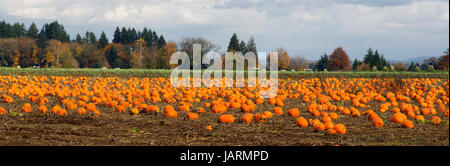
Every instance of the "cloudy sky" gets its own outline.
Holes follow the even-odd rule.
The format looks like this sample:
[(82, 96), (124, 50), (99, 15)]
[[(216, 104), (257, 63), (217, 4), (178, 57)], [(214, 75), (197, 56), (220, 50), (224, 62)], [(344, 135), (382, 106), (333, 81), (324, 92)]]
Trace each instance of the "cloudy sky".
[(9, 22), (23, 22), (28, 26), (32, 22), (36, 22), (40, 28), (44, 23), (57, 20), (63, 24), (72, 38), (78, 33), (83, 34), (86, 30), (93, 31), (98, 35), (104, 30), (111, 40), (116, 26), (130, 26), (139, 29), (146, 27), (150, 28), (165, 36), (166, 40), (178, 42), (184, 37), (204, 37), (219, 45), (224, 53), (232, 33), (237, 33), (240, 40), (247, 41), (251, 34), (255, 37), (258, 51), (272, 51), (283, 46), (292, 56), (299, 55), (311, 60), (317, 60), (321, 54), (326, 53), (330, 54), (335, 47), (342, 46), (352, 59), (356, 58), (361, 59), (369, 47), (380, 50), (388, 60), (398, 60), (427, 56), (440, 56), (449, 46), (449, 0), (443, 0), (130, 0), (126, 1), (118, 0), (0, 0), (0, 20), (5, 20)]

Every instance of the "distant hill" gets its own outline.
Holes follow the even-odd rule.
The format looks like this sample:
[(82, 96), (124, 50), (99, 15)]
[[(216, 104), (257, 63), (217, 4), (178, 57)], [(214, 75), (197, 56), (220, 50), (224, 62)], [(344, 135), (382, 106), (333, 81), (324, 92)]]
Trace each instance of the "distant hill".
[(424, 60), (431, 58), (431, 56), (423, 56), (421, 57), (410, 58), (403, 60), (388, 60), (391, 64), (394, 63), (402, 62), (404, 64), (409, 64), (413, 62), (416, 63), (421, 63), (419, 64), (423, 63)]

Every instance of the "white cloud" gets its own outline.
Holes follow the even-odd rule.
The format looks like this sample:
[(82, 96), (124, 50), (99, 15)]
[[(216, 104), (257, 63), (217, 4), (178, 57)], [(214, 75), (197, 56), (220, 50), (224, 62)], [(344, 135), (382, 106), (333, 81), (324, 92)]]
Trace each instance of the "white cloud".
[[(83, 0), (70, 0), (66, 1), (50, 0), (0, 0), (0, 16), (12, 16), (20, 18), (37, 19), (57, 19), (65, 24), (80, 25), (115, 26), (159, 27), (161, 29), (178, 29), (175, 33), (190, 36), (197, 36), (208, 34), (207, 38), (217, 39), (222, 48), (226, 48), (228, 38), (218, 39), (235, 32), (244, 35), (253, 34), (257, 40), (258, 48), (265, 50), (280, 46), (284, 46), (289, 50), (297, 51), (301, 54), (307, 54), (323, 48), (320, 47), (330, 47), (342, 44), (353, 45), (359, 48), (368, 48), (363, 43), (367, 40), (385, 42), (391, 45), (400, 44), (399, 40), (411, 45), (420, 43), (421, 47), (425, 44), (430, 46), (442, 43), (448, 47), (449, 21), (449, 1), (419, 0), (410, 0), (400, 3), (386, 0), (370, 2), (353, 1), (309, 0), (302, 1), (282, 0), (249, 0), (245, 1), (235, 0), (132, 0), (128, 1), (118, 0), (99, 1)], [(196, 28), (201, 28), (205, 33), (199, 34)], [(309, 47), (298, 46), (301, 44), (311, 46)], [(177, 40), (184, 36), (175, 36)], [(194, 31), (198, 34), (188, 34)], [(321, 51), (316, 54), (324, 53)]]

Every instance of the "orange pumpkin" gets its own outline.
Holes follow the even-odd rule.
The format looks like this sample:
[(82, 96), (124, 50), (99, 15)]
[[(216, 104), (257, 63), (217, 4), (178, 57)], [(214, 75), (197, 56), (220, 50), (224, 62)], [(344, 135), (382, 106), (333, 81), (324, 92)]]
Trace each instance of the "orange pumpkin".
[(425, 118), (421, 115), (419, 115), (415, 117), (416, 121), (416, 122), (420, 123), (424, 123), (425, 122)]
[(31, 105), (29, 103), (25, 103), (21, 108), (21, 111), (24, 112), (31, 112), (32, 110)]
[(332, 122), (328, 122), (326, 123), (325, 124), (325, 128), (329, 130), (329, 129), (333, 129), (334, 127), (334, 123)]
[(264, 114), (256, 114), (255, 117), (255, 121), (258, 122), (265, 122), (267, 118)]
[(190, 112), (186, 114), (187, 118), (190, 120), (195, 120), (199, 119), (199, 115), (196, 113), (194, 113)]
[(64, 116), (68, 114), (66, 110), (64, 109), (60, 109), (59, 108), (58, 113), (60, 116)]
[(329, 129), (327, 132), (327, 134), (333, 135), (337, 133), (338, 132), (334, 129)]
[(316, 110), (313, 110), (311, 113), (313, 116), (318, 117), (320, 116), (320, 111)]
[(300, 114), (300, 112), (298, 108), (292, 108), (294, 109), (290, 109), (288, 112), (288, 114), (292, 117), (298, 117)]
[(8, 96), (6, 96), (3, 98), (5, 103), (13, 103), (13, 101), (14, 101), (12, 97)]
[(158, 106), (154, 105), (147, 105), (144, 110), (147, 112), (156, 112), (154, 111), (159, 112), (160, 112), (160, 108)]
[(400, 108), (396, 107), (395, 106), (392, 110), (392, 112), (396, 113), (399, 112), (400, 112)]
[(251, 113), (247, 113), (243, 115), (240, 120), (242, 120), (240, 121), (248, 124), (252, 122), (253, 120), (253, 116), (255, 116)]
[(244, 105), (240, 106), (242, 112), (248, 112), (252, 111), (252, 106), (251, 105), (243, 104)]
[(280, 107), (274, 107), (273, 110), (274, 113), (278, 115), (283, 115), (283, 113), (284, 113), (282, 108)]
[(421, 111), (422, 116), (423, 115), (427, 115), (431, 114), (431, 109), (429, 108), (423, 108)]
[(330, 113), (329, 116), (332, 120), (333, 118), (333, 120), (338, 118), (338, 114), (337, 114), (333, 112), (334, 113)]
[(89, 103), (85, 105), (86, 110), (91, 111), (96, 110), (96, 105), (93, 103)]
[[(241, 108), (241, 104), (237, 102), (231, 102), (230, 107), (233, 108)], [(246, 112), (248, 111), (243, 111)]]
[(133, 108), (129, 111), (131, 111), (131, 113), (136, 115), (139, 114), (139, 109), (137, 108)]
[(303, 117), (299, 117), (297, 118), (296, 119), (296, 124), (300, 126), (301, 127), (305, 127), (305, 128), (309, 126), (309, 124), (307, 120)]
[(61, 108), (57, 105), (56, 104), (53, 108), (52, 106), (51, 112), (52, 110), (52, 113), (57, 114), (58, 112)]
[(225, 113), (227, 109), (228, 108), (223, 105), (214, 105), (212, 109), (212, 112), (215, 113)]
[(414, 125), (412, 121), (408, 120), (404, 120), (402, 123), (402, 127), (407, 128), (414, 128)]
[(321, 118), (321, 120), (323, 123), (332, 122), (332, 120), (329, 116), (325, 116)]
[(77, 113), (83, 115), (87, 113), (87, 110), (83, 108), (79, 108), (77, 111)]
[(219, 117), (219, 121), (222, 123), (234, 123), (235, 119), (236, 118), (232, 115), (230, 114), (224, 114), (226, 115), (222, 115)]
[(205, 111), (202, 107), (198, 107), (197, 110), (198, 113), (205, 113)]
[(379, 118), (378, 114), (374, 113), (370, 113), (368, 119), (372, 121), (377, 118)]
[(378, 128), (383, 127), (384, 123), (382, 119), (380, 118), (374, 118), (376, 119), (372, 120), (372, 124), (376, 127)]
[(431, 122), (436, 125), (439, 125), (441, 122), (441, 118), (437, 116), (433, 116), (431, 119)]
[(317, 131), (325, 131), (325, 125), (322, 123), (316, 123), (314, 126), (314, 130)]
[(350, 109), (346, 108), (342, 110), (341, 113), (345, 115), (350, 115), (351, 113)]
[(267, 119), (269, 119), (273, 117), (273, 116), (272, 112), (268, 111), (265, 111), (263, 114), (265, 115)]
[(403, 121), (407, 119), (406, 115), (402, 113), (398, 112), (399, 113), (395, 113), (392, 117), (391, 119), (393, 122), (401, 124)]
[(164, 108), (164, 113), (166, 117), (171, 118), (175, 118), (179, 115), (178, 114), (173, 107), (174, 106), (168, 105), (165, 107)]
[(7, 113), (7, 111), (2, 107), (0, 107), (0, 115), (3, 115)]
[(342, 124), (336, 124), (334, 127), (334, 131), (335, 129), (337, 133), (340, 134), (346, 134), (346, 127)]

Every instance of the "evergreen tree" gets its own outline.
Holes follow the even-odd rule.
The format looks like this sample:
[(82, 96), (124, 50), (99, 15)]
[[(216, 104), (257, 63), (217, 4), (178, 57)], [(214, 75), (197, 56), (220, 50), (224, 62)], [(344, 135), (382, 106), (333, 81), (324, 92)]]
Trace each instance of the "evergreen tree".
[(89, 35), (89, 43), (92, 44), (96, 44), (97, 43), (97, 39), (94, 33), (92, 32), (90, 32)]
[(83, 39), (83, 43), (89, 43), (90, 41), (90, 33), (91, 32), (87, 31), (86, 32)]
[(161, 35), (158, 40), (157, 47), (158, 45), (158, 49), (162, 48), (166, 43), (165, 39), (164, 39), (163, 35)]
[(15, 34), (14, 27), (8, 23), (7, 23), (4, 21), (2, 21), (0, 28), (0, 38), (8, 38), (15, 37)]
[(417, 65), (413, 62), (411, 62), (408, 68), (408, 71), (415, 71), (415, 69)]
[(391, 66), (390, 65), (386, 60), (384, 57), (383, 53), (380, 58), (380, 62), (382, 67), (384, 68), (385, 66), (387, 67)]
[(38, 35), (39, 31), (35, 23), (33, 22), (28, 29), (26, 35), (28, 37), (36, 39)]
[(375, 52), (370, 48), (369, 48), (366, 55), (365, 55), (364, 59), (364, 63), (369, 64), (372, 69), (374, 66), (378, 69), (376, 70), (381, 70), (385, 67), (383, 66), (388, 66), (388, 64), (384, 56), (379, 54), (378, 50), (375, 50)]
[(114, 36), (113, 43), (121, 43), (122, 39), (120, 38), (122, 37), (121, 32), (119, 28), (120, 27), (116, 27), (116, 29), (114, 33)]
[(325, 54), (322, 56), (321, 57), (317, 63), (314, 68), (319, 71), (329, 70), (329, 59), (327, 54)]
[(230, 52), (233, 51), (237, 51), (241, 50), (239, 48), (239, 40), (236, 34), (237, 33), (234, 33), (231, 38), (228, 46), (228, 50), (226, 51)]
[(56, 21), (53, 22), (49, 24), (45, 24), (41, 30), (47, 39), (49, 40), (53, 39), (58, 40), (62, 42), (70, 42), (70, 38), (69, 36), (62, 25), (61, 25)]
[(132, 43), (137, 40), (138, 40), (138, 35), (136, 30), (134, 29), (136, 28), (132, 28), (130, 35), (130, 43)]
[(247, 51), (246, 43), (242, 40), (239, 46), (239, 50), (237, 50), (243, 53), (241, 54), (245, 54)]
[(0, 38), (5, 38), (9, 37), (8, 30), (8, 28), (9, 24), (8, 24), (3, 20), (0, 24)]
[(38, 47), (41, 48), (46, 48), (48, 45), (48, 40), (49, 40), (46, 35), (44, 31), (44, 28), (42, 28), (40, 34), (39, 32), (37, 40), (36, 42)]
[(126, 28), (124, 27), (123, 26), (121, 33), (121, 39), (120, 43), (127, 44), (128, 42), (128, 32)]
[(83, 39), (79, 33), (78, 33), (76, 37), (76, 40), (75, 41), (80, 44), (84, 43), (83, 42)]
[(98, 42), (98, 48), (105, 48), (106, 44), (107, 46), (109, 42), (107, 38), (105, 33), (103, 32), (102, 31), (101, 36)]
[(133, 32), (131, 28), (128, 28), (126, 35), (127, 33), (127, 35), (125, 44), (129, 44), (133, 42), (134, 41), (133, 38), (134, 34), (133, 36)]
[(26, 29), (23, 23), (22, 24), (18, 23), (14, 23), (13, 27), (14, 33), (13, 37), (20, 37), (25, 35), (26, 33)]
[(355, 59), (352, 66), (352, 70), (354, 71), (358, 70), (357, 69), (360, 64), (360, 62), (356, 59)]
[(118, 59), (117, 50), (115, 46), (114, 45), (110, 47), (106, 53), (106, 57), (112, 69), (113, 68), (117, 68), (121, 67), (120, 64), (121, 63), (116, 62), (120, 59)]
[(158, 36), (155, 31), (153, 31), (151, 36), (152, 38), (151, 42), (152, 44), (150, 45), (155, 46), (156, 46), (158, 41)]
[(148, 47), (151, 47), (152, 46), (151, 39), (151, 31), (149, 32), (147, 28), (144, 28), (143, 32), (142, 32), (140, 37), (143, 38), (146, 43), (147, 48)]
[(374, 64), (374, 54), (372, 49), (370, 48), (369, 48), (366, 55), (365, 55), (364, 59), (364, 63), (368, 64), (372, 67)]
[(376, 66), (377, 70), (382, 70), (383, 66), (381, 59), (381, 57), (379, 53), (378, 54), (378, 50), (376, 50), (374, 55), (373, 64), (371, 67)]
[(251, 36), (247, 44), (246, 52), (253, 52), (256, 56), (257, 60), (258, 59), (258, 55), (255, 41), (253, 36)]

